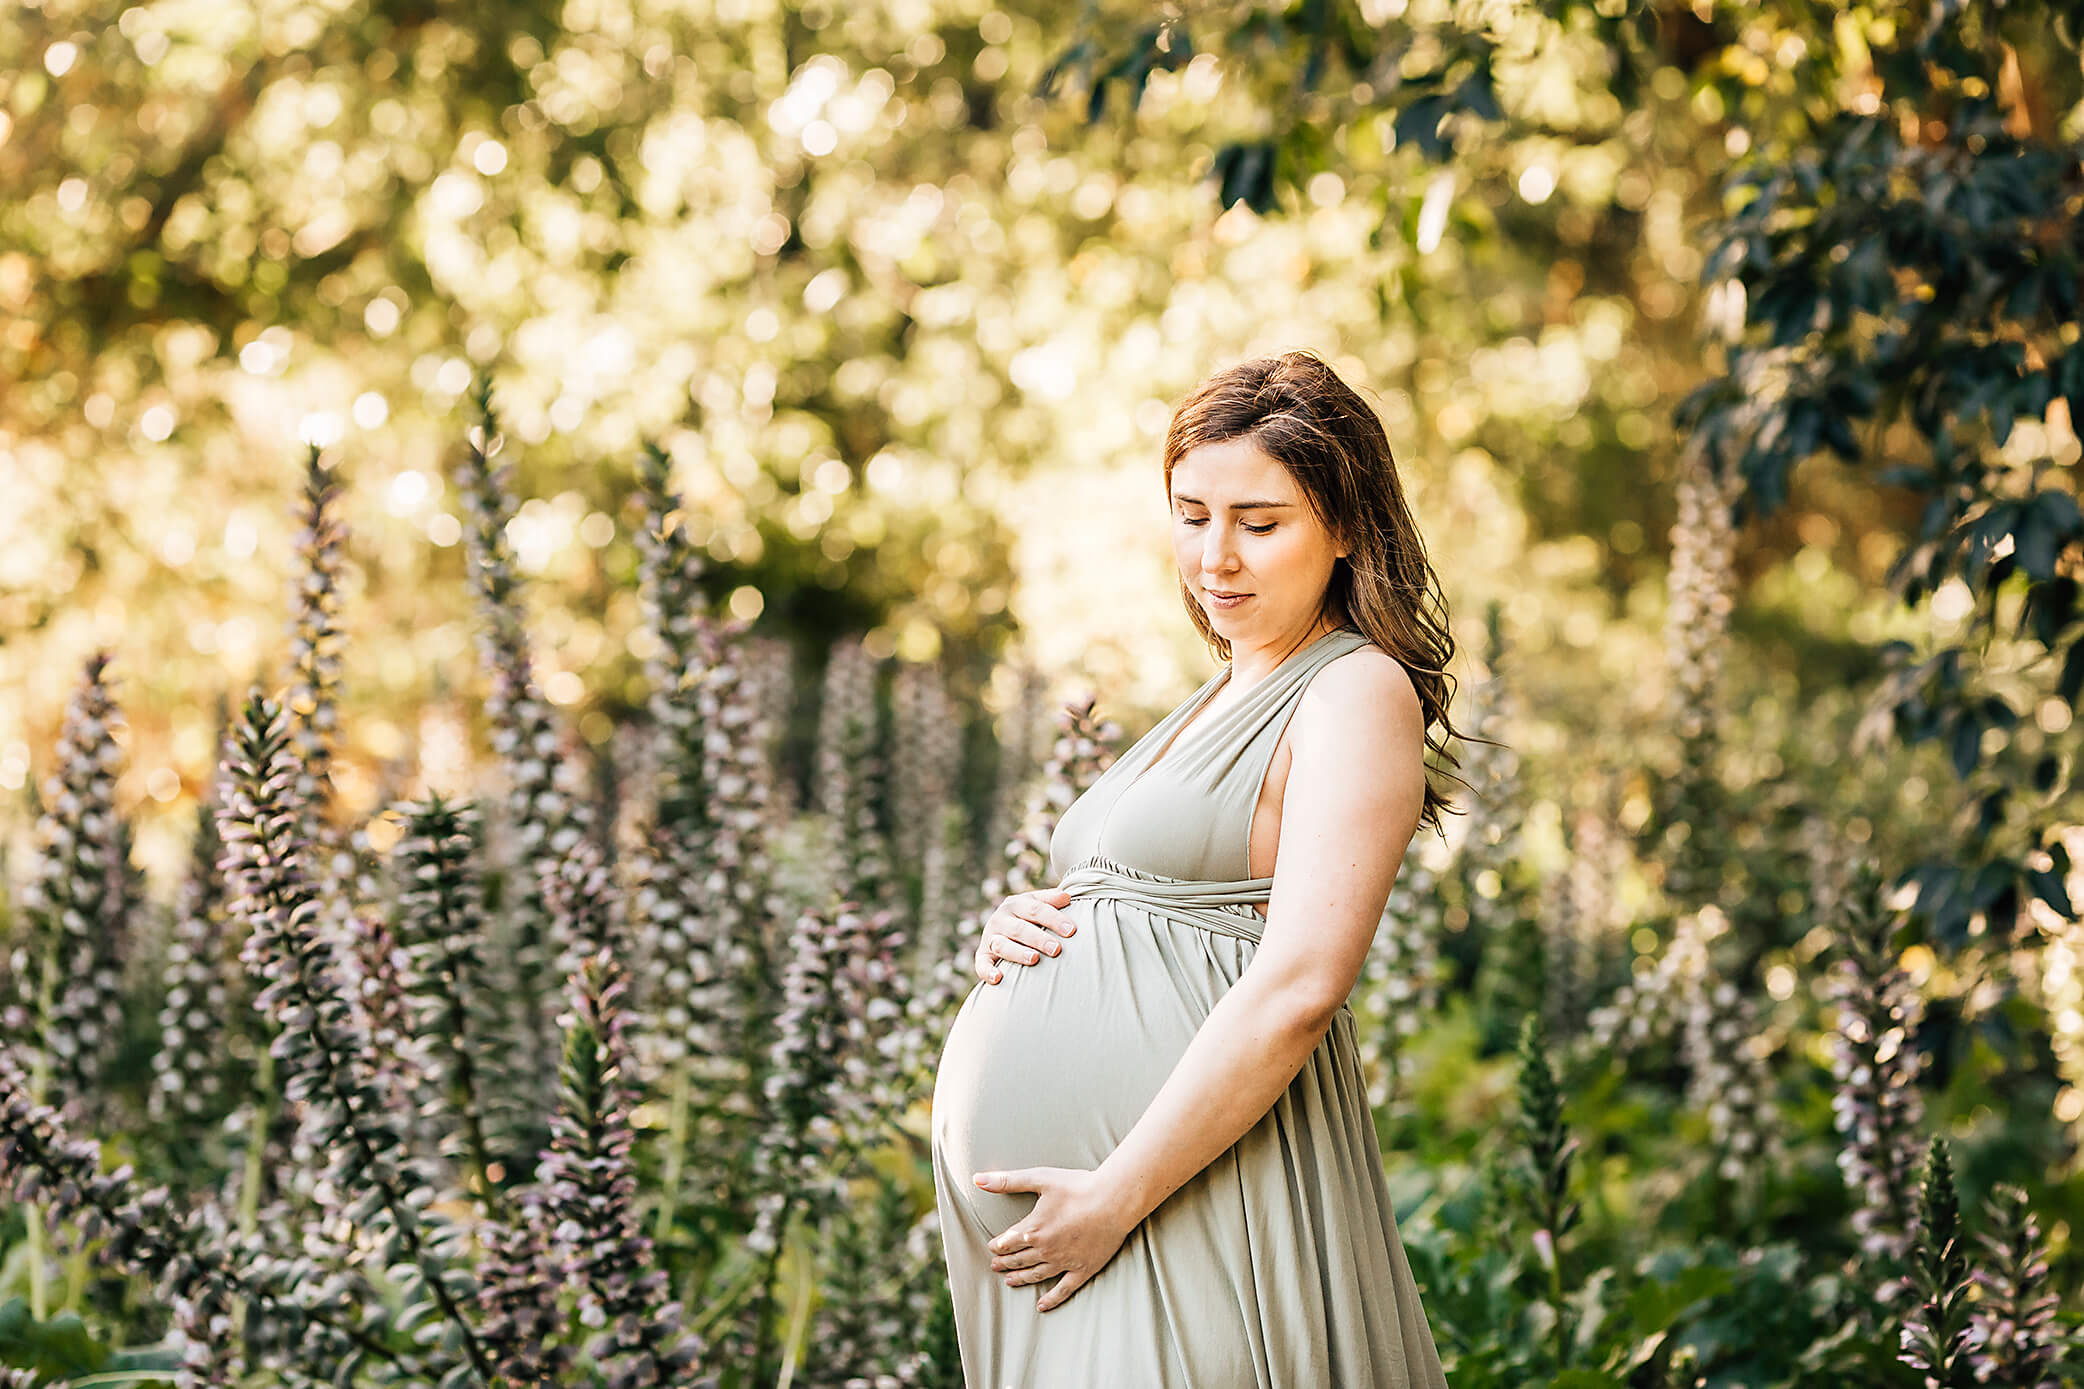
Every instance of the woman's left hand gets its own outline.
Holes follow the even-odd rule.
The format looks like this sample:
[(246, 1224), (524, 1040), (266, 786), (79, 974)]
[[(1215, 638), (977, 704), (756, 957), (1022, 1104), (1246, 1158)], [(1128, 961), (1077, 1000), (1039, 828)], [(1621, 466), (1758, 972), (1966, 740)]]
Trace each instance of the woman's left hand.
[(991, 1269), (1006, 1272), (1007, 1286), (1019, 1286), (1062, 1275), (1037, 1301), (1037, 1311), (1046, 1311), (1064, 1302), (1110, 1260), (1133, 1227), (1095, 1171), (1050, 1167), (979, 1172), (974, 1176), (979, 1187), (996, 1192), (1034, 1191), (1041, 1194), (1030, 1212), (987, 1245), (993, 1254)]

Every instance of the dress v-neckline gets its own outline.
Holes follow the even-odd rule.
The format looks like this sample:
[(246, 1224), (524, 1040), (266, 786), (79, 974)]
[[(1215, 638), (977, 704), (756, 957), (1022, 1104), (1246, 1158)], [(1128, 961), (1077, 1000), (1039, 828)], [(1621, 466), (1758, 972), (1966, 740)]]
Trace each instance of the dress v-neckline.
[[(1188, 732), (1195, 728), (1217, 693), (1229, 685), (1234, 663), (1225, 666), (1209, 684), (1204, 695), (1188, 712), (1184, 723), (1174, 730), (1167, 742), (1133, 775), (1124, 789), (1124, 795), (1171, 753)], [(1237, 698), (1243, 700), (1275, 678), (1290, 664), (1335, 634), (1348, 629), (1343, 625), (1328, 630), (1300, 647), (1277, 663), (1275, 667)]]

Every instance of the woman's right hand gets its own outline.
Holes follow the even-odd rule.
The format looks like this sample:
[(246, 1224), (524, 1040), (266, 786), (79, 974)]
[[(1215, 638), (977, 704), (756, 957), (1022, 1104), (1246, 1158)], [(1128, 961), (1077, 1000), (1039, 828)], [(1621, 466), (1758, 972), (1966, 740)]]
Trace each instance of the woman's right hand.
[(1071, 895), (1060, 888), (1013, 894), (1003, 899), (986, 922), (975, 960), (975, 969), (984, 982), (994, 984), (1002, 980), (1001, 961), (1026, 965), (1038, 963), (1043, 951), (1053, 956), (1063, 948), (1057, 936), (1070, 937), (1076, 930), (1074, 921), (1060, 909), (1069, 903)]

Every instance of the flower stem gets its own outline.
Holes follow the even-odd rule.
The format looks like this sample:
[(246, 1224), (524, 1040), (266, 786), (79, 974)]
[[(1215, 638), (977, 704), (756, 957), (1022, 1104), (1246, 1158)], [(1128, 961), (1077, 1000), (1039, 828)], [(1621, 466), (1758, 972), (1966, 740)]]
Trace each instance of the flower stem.
[(783, 1361), (776, 1389), (789, 1389), (803, 1350), (803, 1342), (808, 1333), (811, 1297), (815, 1286), (814, 1272), (815, 1261), (810, 1250), (803, 1247), (804, 1241), (799, 1241), (793, 1252), (797, 1273), (797, 1295), (783, 1343)]
[(681, 1182), (688, 1128), (690, 1079), (687, 1065), (677, 1067), (673, 1078), (662, 1181), (662, 1191), (654, 1241), (662, 1249), (666, 1246), (676, 1214), (677, 1198)]
[(753, 1373), (755, 1384), (764, 1378), (769, 1316), (768, 1311), (772, 1298), (772, 1287), (786, 1235), (795, 1195), (792, 1191), (785, 1197), (775, 1224), (778, 1233), (773, 1250), (765, 1256), (761, 1280), (755, 1292), (757, 1304)]
[(244, 1159), (244, 1177), (241, 1185), (238, 1229), (242, 1237), (250, 1236), (257, 1227), (260, 1187), (267, 1134), (271, 1122), (274, 1093), (274, 1058), (271, 1046), (261, 1048), (256, 1086), (257, 1098), (249, 1128), (249, 1139)]
[[(262, 1179), (267, 1136), (272, 1120), (272, 1105), (275, 1092), (273, 1052), (264, 1035), (259, 1057), (254, 1090), (256, 1098), (250, 1121), (240, 1191), (237, 1227), (242, 1240), (250, 1237), (258, 1227), (259, 1190)], [(233, 1308), (234, 1341), (242, 1341), (251, 1299), (240, 1297)]]
[(73, 1250), (68, 1259), (68, 1279), (64, 1310), (75, 1313), (80, 1309), (84, 1296), (88, 1268), (87, 1249), (82, 1245)]
[(32, 1200), (24, 1203), (24, 1212), (27, 1225), (31, 1318), (38, 1323), (44, 1321), (48, 1314), (48, 1295), (45, 1278), (44, 1221), (41, 1200)]

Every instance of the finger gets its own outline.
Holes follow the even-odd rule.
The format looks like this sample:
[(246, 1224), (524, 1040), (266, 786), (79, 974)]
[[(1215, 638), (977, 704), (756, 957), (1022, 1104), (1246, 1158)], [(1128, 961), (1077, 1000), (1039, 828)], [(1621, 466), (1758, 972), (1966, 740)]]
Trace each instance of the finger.
[(1060, 1266), (1045, 1262), (1031, 1267), (1021, 1269), (1006, 1275), (1005, 1280), (1007, 1286), (1016, 1287), (1028, 1285), (1044, 1281), (1063, 1272)]
[(1008, 935), (1002, 933), (986, 938), (993, 943), (993, 952), (996, 957), (1011, 963), (1026, 965), (1039, 963), (1040, 953), (1023, 945)]
[(1036, 924), (1060, 935), (1067, 936), (1075, 934), (1076, 922), (1067, 914), (1052, 907), (1031, 899), (1014, 910), (1012, 914), (1020, 920)]
[(995, 1191), (1030, 1191), (1041, 1192), (1044, 1188), (1039, 1179), (1041, 1173), (1051, 1169), (1015, 1169), (1011, 1170), (987, 1170), (974, 1174), (974, 1180), (985, 1189)]
[(1008, 938), (1052, 956), (1061, 952), (1062, 942), (1044, 929), (1030, 922), (1020, 921), (1007, 931)]
[(993, 1271), (1004, 1272), (1030, 1267), (1043, 1261), (1045, 1256), (1031, 1246), (1003, 1255), (993, 1257), (990, 1266)]
[(1067, 1273), (1054, 1285), (1042, 1294), (1037, 1303), (1038, 1312), (1049, 1310), (1063, 1303), (1091, 1277), (1090, 1273), (1082, 1271), (1073, 1271)]
[(980, 953), (984, 962), (982, 968), (989, 971), (991, 982), (997, 982), (1004, 973), (1000, 961), (1020, 963), (1004, 950), (1005, 941), (1003, 936), (993, 933), (985, 936), (980, 947)]

